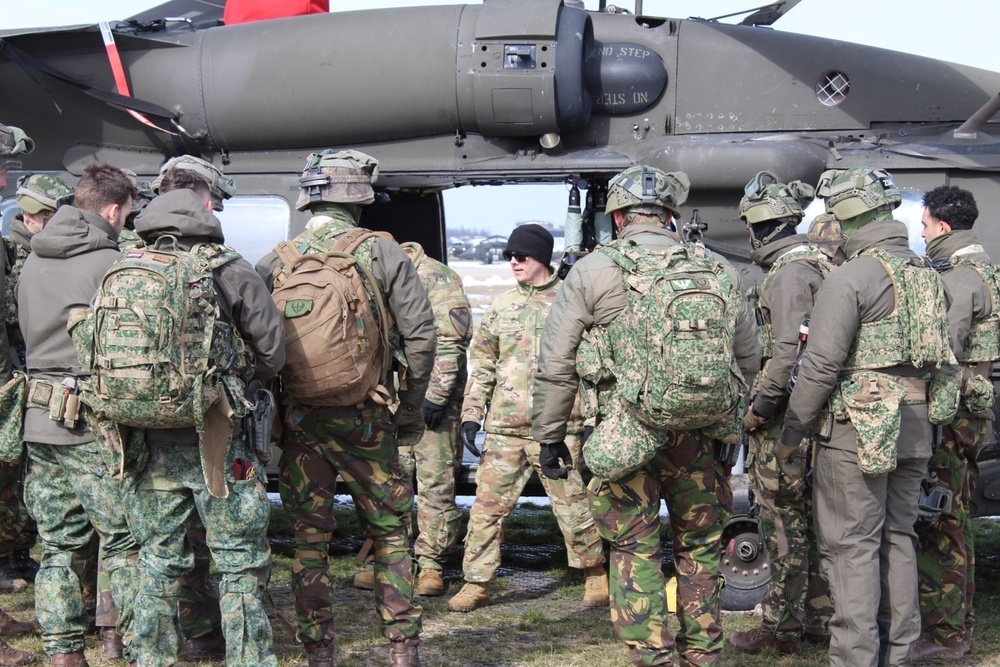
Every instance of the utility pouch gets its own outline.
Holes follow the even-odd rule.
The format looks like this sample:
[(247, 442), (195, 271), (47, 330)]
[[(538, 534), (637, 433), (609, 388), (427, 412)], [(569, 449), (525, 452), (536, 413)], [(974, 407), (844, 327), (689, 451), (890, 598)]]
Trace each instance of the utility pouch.
[(24, 414), (26, 407), (27, 385), (27, 377), (23, 372), (15, 371), (12, 378), (0, 388), (0, 460), (8, 462), (15, 462), (21, 459), (23, 451), (23, 432)]
[(857, 431), (857, 454), (859, 467), (865, 476), (875, 477), (890, 473), (896, 466), (901, 420), (899, 406), (905, 391), (901, 384), (888, 375), (870, 371), (865, 371), (853, 374), (839, 384), (839, 388), (847, 415)]
[(947, 425), (953, 422), (959, 407), (962, 386), (961, 375), (938, 372), (933, 375), (930, 381), (927, 393), (928, 407), (928, 419), (932, 425)]
[(992, 419), (995, 402), (995, 391), (992, 382), (987, 378), (978, 374), (971, 374), (964, 382), (961, 400), (961, 407), (978, 418)]
[(937, 484), (936, 479), (932, 480), (925, 479), (921, 485), (918, 500), (918, 517), (917, 524), (928, 525), (935, 523), (943, 514), (951, 514), (954, 494), (952, 490)]
[(582, 451), (585, 462), (596, 477), (613, 482), (621, 479), (641, 468), (655, 456), (660, 447), (667, 442), (667, 433), (650, 428), (632, 416), (619, 397), (615, 395), (613, 399), (614, 405), (584, 444)]

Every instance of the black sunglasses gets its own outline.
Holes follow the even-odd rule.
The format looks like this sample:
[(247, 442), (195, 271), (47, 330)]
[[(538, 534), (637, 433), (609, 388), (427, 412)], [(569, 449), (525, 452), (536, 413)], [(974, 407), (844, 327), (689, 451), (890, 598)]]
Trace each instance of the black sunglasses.
[(519, 263), (523, 263), (527, 260), (528, 256), (527, 254), (516, 252), (504, 251), (503, 256), (505, 260), (509, 261), (513, 258)]

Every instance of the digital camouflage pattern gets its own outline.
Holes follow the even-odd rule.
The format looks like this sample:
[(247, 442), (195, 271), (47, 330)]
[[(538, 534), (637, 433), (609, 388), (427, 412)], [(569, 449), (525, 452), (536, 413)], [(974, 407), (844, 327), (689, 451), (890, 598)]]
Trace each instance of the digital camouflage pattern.
[(37, 528), (22, 500), (22, 463), (0, 461), (0, 557), (22, 550), (29, 550), (34, 546), (37, 536)]
[(13, 357), (17, 357), (16, 367), (21, 369), (25, 368), (25, 343), (20, 330), (16, 292), (16, 286), (25, 261), (30, 253), (30, 242), (32, 235), (25, 226), (22, 218), (16, 217), (12, 223), (9, 236), (3, 237), (5, 278), (4, 293), (4, 310), (7, 336)]
[(537, 473), (548, 498), (565, 542), (569, 567), (581, 569), (602, 565), (604, 561), (602, 541), (588, 503), (588, 495), (580, 474), (581, 461), (579, 436), (570, 436), (565, 439), (575, 465), (566, 479), (550, 479), (542, 474), (539, 462), (540, 444), (529, 438), (487, 432), (482, 451), (482, 457), (476, 473), (476, 498), (469, 512), (468, 528), (464, 544), (463, 569), (465, 582), (487, 583), (493, 580), (500, 563), (504, 521), (513, 512), (516, 502), (533, 472)]
[[(857, 463), (863, 474), (872, 477), (880, 476), (895, 470), (897, 463), (897, 454), (901, 423), (900, 402), (906, 393), (905, 389), (889, 375), (872, 371), (850, 374), (840, 383), (835, 391), (839, 392), (843, 411), (850, 420), (857, 432)], [(833, 405), (838, 405), (835, 398)]]
[(135, 231), (127, 228), (122, 230), (119, 234), (118, 240), (119, 248), (122, 254), (126, 254), (134, 250), (142, 247), (145, 244)]
[(77, 445), (57, 445), (27, 442), (29, 465), (25, 489), (25, 503), (37, 523), (42, 545), (42, 555), (35, 583), (36, 613), (42, 628), (42, 641), (45, 651), (50, 654), (76, 652), (84, 649), (84, 636), (89, 623), (81, 587), (90, 581), (85, 573), (91, 554), (94, 531), (100, 536), (99, 557), (108, 576), (113, 597), (119, 602), (119, 630), (126, 636), (126, 659), (133, 661), (132, 626), (137, 574), (134, 559), (138, 548), (126, 522), (120, 484), (106, 471), (96, 441)]
[(426, 256), (421, 246), (415, 243), (405, 243), (400, 246), (413, 261), (434, 313), (436, 340), (436, 352), (434, 366), (425, 398), (435, 404), (447, 406), (445, 417), (436, 429), (427, 428), (421, 441), (415, 446), (400, 447), (399, 456), (402, 467), (411, 478), (416, 480), (418, 533), (413, 547), (420, 569), (442, 569), (442, 554), (458, 540), (462, 514), (455, 504), (455, 481), (463, 450), (458, 437), (459, 414), (467, 378), (467, 352), (472, 334), (472, 318), (470, 305), (459, 275), (443, 263)]
[(978, 468), (976, 456), (990, 429), (991, 422), (980, 419), (958, 418), (949, 426), (942, 427), (942, 437), (928, 464), (929, 479), (936, 479), (936, 485), (953, 492), (951, 506), (930, 524), (918, 523), (916, 527), (918, 567), (922, 629), (935, 643), (946, 646), (959, 646), (965, 637), (972, 637), (975, 615), (973, 606), (975, 557), (974, 534), (969, 504)]
[(394, 641), (419, 636), (422, 608), (413, 604), (413, 567), (407, 539), (405, 522), (413, 509), (413, 489), (398, 462), (397, 446), (389, 410), (370, 404), (362, 410), (355, 408), (316, 408), (295, 404), (287, 408), (279, 471), (279, 492), (293, 529), (292, 585), (298, 622), (297, 636), (305, 645), (334, 639), (332, 591), (336, 582), (329, 559), (328, 544), (337, 526), (333, 511), (338, 473), (352, 496), (365, 536), (373, 541), (376, 606), (384, 637)]
[(193, 553), (194, 567), (180, 578), (179, 606), (179, 620), (184, 639), (188, 639), (201, 637), (214, 633), (218, 635), (222, 633), (222, 622), (218, 589), (212, 585), (210, 577), (211, 554), (208, 548), (205, 528), (198, 516), (193, 513), (187, 533), (187, 539)]
[(780, 466), (773, 452), (781, 433), (782, 415), (777, 415), (769, 424), (750, 434), (750, 447), (747, 466), (755, 497), (762, 509), (759, 516), (768, 548), (771, 578), (762, 603), (762, 626), (771, 630), (780, 641), (798, 640), (804, 632), (820, 635), (829, 635), (828, 625), (833, 609), (828, 582), (821, 571), (812, 513), (812, 478), (806, 474), (809, 468), (806, 451), (800, 451), (791, 465)]
[[(147, 466), (140, 477), (131, 479), (126, 488), (125, 502), (133, 535), (141, 547), (134, 610), (134, 638), (132, 644), (140, 667), (176, 663), (181, 645), (178, 604), (182, 576), (191, 569), (194, 560), (187, 538), (188, 526), (194, 512), (208, 528), (206, 542), (221, 578), (219, 596), (223, 631), (226, 641), (226, 665), (243, 667), (260, 666), (277, 667), (270, 624), (262, 600), (270, 576), (271, 554), (266, 534), (270, 511), (263, 480), (263, 467), (239, 442), (231, 446), (226, 468), (227, 497), (223, 498), (209, 494), (202, 471), (200, 450), (196, 445), (162, 444), (150, 440)], [(233, 470), (247, 468), (240, 481), (233, 478)]]
[(60, 179), (54, 176), (46, 174), (34, 174), (18, 180), (16, 192), (16, 204), (26, 213), (35, 214), (45, 211), (54, 211), (61, 205), (69, 202), (74, 194), (73, 190)]
[[(595, 477), (589, 484), (591, 508), (602, 537), (611, 543), (609, 579), (612, 621), (618, 636), (629, 646), (630, 659), (636, 667), (676, 664), (670, 660), (675, 649), (682, 665), (714, 665), (720, 663), (723, 644), (720, 610), (719, 574), (722, 526), (718, 514), (714, 445), (710, 439), (697, 432), (666, 433), (662, 448), (644, 467), (615, 483)], [(678, 580), (678, 609), (676, 615), (680, 625), (676, 640), (668, 628), (666, 581), (662, 568), (659, 508), (661, 499), (666, 500), (674, 541), (674, 559)], [(619, 433), (623, 440), (630, 440), (633, 429), (626, 427)]]

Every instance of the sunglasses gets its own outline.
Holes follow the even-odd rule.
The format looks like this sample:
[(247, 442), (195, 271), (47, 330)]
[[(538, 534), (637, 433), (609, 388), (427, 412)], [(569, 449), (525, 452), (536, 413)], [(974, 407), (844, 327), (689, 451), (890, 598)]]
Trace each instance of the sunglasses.
[(528, 255), (523, 253), (515, 252), (504, 251), (503, 255), (506, 261), (510, 261), (513, 259), (520, 263), (526, 262)]

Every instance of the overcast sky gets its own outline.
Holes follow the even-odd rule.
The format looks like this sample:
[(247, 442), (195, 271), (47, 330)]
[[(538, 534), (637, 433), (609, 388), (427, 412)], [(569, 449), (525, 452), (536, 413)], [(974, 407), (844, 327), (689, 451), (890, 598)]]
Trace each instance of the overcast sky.
[[(880, 0), (803, 0), (776, 24), (776, 29), (865, 44), (1000, 71), (1000, 51), (996, 47), (996, 31), (1000, 23), (1000, 3), (993, 0)], [(516, 197), (506, 188), (502, 194), (498, 188), (460, 188), (446, 193), (447, 216), (453, 221), (466, 218), (467, 211), (475, 210), (477, 224), (499, 232), (509, 231), (517, 221), (531, 219), (561, 222), (565, 213), (566, 191), (559, 186), (519, 186)], [(4, 29), (65, 25), (123, 19), (161, 4), (144, 0), (7, 0), (0, 25)], [(690, 16), (713, 18), (766, 4), (764, 0), (644, 0), (643, 14), (683, 18)], [(331, 5), (338, 10), (438, 4), (467, 4), (462, 2), (414, 0), (332, 0)], [(598, 0), (586, 0), (587, 9), (597, 9)], [(633, 1), (623, 0), (616, 3), (631, 10)]]

